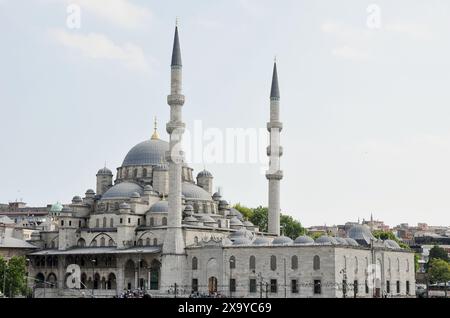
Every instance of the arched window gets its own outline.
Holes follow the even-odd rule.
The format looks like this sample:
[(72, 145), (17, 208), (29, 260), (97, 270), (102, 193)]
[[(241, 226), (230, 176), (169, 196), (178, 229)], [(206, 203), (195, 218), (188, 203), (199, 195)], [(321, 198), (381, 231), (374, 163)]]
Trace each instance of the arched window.
[(138, 241), (138, 246), (143, 246), (143, 241), (144, 240), (140, 239)]
[(154, 238), (153, 240), (153, 244), (154, 246), (158, 245), (158, 243), (157, 238)]
[(150, 246), (151, 245), (151, 241), (150, 238), (147, 238), (146, 241), (146, 246)]
[(234, 256), (231, 256), (229, 260), (230, 269), (235, 269), (236, 267), (236, 260)]
[(400, 272), (400, 262), (398, 258), (397, 259), (397, 271)]
[(392, 259), (388, 258), (388, 272), (391, 272), (391, 260)]
[(164, 217), (162, 219), (162, 224), (163, 226), (167, 226), (167, 219), (168, 218)]
[(110, 228), (113, 228), (114, 226), (114, 220), (112, 217), (110, 220)]
[(103, 228), (106, 228), (107, 224), (107, 220), (105, 216), (103, 219)]
[(194, 238), (194, 243), (197, 244), (198, 244), (199, 239), (198, 238), (196, 235)]
[(134, 169), (133, 174), (133, 178), (137, 178), (138, 170), (136, 169)]
[(256, 269), (256, 260), (255, 256), (251, 255), (253, 256), (250, 256), (249, 263), (249, 268), (251, 271), (255, 271)]
[(313, 269), (316, 270), (320, 270), (320, 257), (317, 255), (315, 255), (313, 259)]
[(111, 247), (115, 246), (115, 244), (113, 240), (114, 239), (109, 239), (108, 244), (109, 247)]
[(150, 226), (154, 226), (154, 219), (152, 216), (150, 219)]
[(270, 269), (273, 271), (275, 271), (277, 267), (277, 260), (275, 255), (272, 255), (270, 258)]
[(147, 177), (147, 170), (148, 169), (144, 168), (142, 173), (142, 177), (145, 178)]
[(96, 228), (99, 228), (99, 219), (96, 219)]
[(193, 257), (192, 260), (192, 270), (197, 270), (198, 268), (198, 259), (195, 257)]
[(358, 266), (359, 267), (358, 259), (355, 255), (355, 274), (357, 274), (359, 270)]
[(105, 237), (102, 237), (100, 240), (100, 246), (103, 247), (105, 246)]
[(97, 247), (97, 241), (94, 239), (93, 239), (90, 245), (92, 247)]
[(293, 257), (292, 255), (291, 262), (291, 269), (293, 270), (297, 270), (298, 268), (298, 258), (295, 254)]
[(410, 268), (409, 270), (409, 260), (406, 260), (406, 272), (409, 272)]

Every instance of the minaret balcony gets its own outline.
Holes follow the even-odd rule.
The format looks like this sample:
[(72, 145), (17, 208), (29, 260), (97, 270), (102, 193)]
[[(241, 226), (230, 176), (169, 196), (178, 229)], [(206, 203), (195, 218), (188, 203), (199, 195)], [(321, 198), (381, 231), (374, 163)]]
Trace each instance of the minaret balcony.
[(268, 122), (267, 125), (267, 129), (270, 133), (272, 128), (278, 128), (280, 132), (281, 130), (282, 132), (283, 127), (283, 123), (281, 122), (275, 122), (271, 121), (273, 122)]
[(269, 180), (279, 180), (283, 179), (283, 171), (280, 170), (273, 172), (269, 170), (266, 174), (266, 178)]
[[(272, 146), (268, 146), (266, 150), (267, 150), (267, 156), (269, 156), (269, 158), (272, 154), (272, 149), (271, 151)], [(283, 155), (283, 147), (281, 146), (279, 146), (278, 153), (277, 155), (280, 157)]]
[(167, 99), (167, 103), (171, 106), (183, 106), (185, 102), (185, 96), (181, 94), (170, 94), (172, 95), (168, 95)]
[(183, 134), (185, 130), (185, 123), (184, 123), (180, 121), (171, 121), (166, 124), (166, 132), (167, 130), (168, 134), (172, 134), (174, 131), (178, 134)]

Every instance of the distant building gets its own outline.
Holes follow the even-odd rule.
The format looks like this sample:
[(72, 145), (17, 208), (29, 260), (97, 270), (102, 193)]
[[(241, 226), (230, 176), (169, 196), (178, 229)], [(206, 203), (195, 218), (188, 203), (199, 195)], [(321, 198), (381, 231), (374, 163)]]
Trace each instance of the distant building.
[(13, 221), (9, 218), (5, 216), (0, 216), (0, 256), (8, 260), (12, 257), (17, 256), (23, 256), (32, 251), (38, 248), (24, 240), (16, 238), (13, 236), (15, 225)]

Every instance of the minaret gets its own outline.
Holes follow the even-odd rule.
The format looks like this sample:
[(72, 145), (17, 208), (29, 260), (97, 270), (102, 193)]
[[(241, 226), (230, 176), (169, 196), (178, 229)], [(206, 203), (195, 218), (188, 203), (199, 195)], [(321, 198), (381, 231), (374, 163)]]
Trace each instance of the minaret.
[(182, 121), (182, 107), (186, 98), (182, 94), (182, 68), (181, 55), (178, 32), (178, 26), (175, 31), (171, 65), (171, 94), (168, 96), (167, 101), (170, 108), (170, 120), (165, 127), (170, 137), (169, 150), (166, 154), (166, 160), (169, 166), (169, 184), (168, 207), (168, 225), (164, 241), (162, 252), (162, 268), (161, 279), (163, 284), (162, 288), (174, 288), (176, 283), (179, 289), (182, 284), (183, 276), (183, 264), (185, 261), (185, 245), (182, 233), (182, 187), (181, 183), (182, 179), (182, 165), (184, 161), (184, 153), (181, 148), (182, 135), (185, 129), (185, 125)]
[(279, 111), (280, 103), (280, 95), (278, 82), (277, 67), (276, 60), (274, 64), (270, 100), (270, 122), (268, 122), (267, 127), (270, 134), (270, 144), (267, 150), (267, 154), (269, 157), (269, 169), (266, 174), (266, 178), (268, 179), (268, 232), (272, 234), (280, 235), (280, 182), (283, 177), (283, 173), (280, 169), (280, 158), (282, 155), (283, 150), (280, 144), (280, 133), (283, 127), (282, 123), (280, 121)]

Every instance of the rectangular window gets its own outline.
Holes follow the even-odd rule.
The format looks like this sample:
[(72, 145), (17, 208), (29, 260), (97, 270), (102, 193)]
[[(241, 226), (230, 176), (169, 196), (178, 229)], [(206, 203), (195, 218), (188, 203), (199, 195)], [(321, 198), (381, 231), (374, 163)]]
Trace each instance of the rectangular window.
[(347, 281), (345, 280), (343, 280), (342, 284), (343, 296), (345, 297), (347, 294)]
[(69, 226), (73, 225), (72, 224), (72, 221), (69, 221)]
[(82, 225), (81, 221), (79, 221), (79, 227), (83, 226)]
[(406, 281), (406, 294), (409, 295), (410, 293), (410, 282), (408, 281)]
[(390, 291), (391, 293), (390, 288), (390, 281), (386, 281), (386, 291), (389, 295)]
[(138, 227), (140, 224), (140, 219), (138, 219)]
[(369, 294), (369, 287), (368, 282), (369, 281), (365, 280), (365, 293), (368, 294)]
[(273, 293), (277, 293), (277, 280), (275, 279), (271, 279), (270, 282), (270, 292)]
[(236, 290), (236, 280), (234, 279), (230, 279), (230, 292), (235, 292)]
[(256, 279), (250, 279), (249, 290), (250, 293), (256, 293), (257, 291), (257, 283)]
[(314, 280), (314, 294), (321, 294), (321, 280)]
[(120, 219), (120, 224), (124, 223), (123, 222), (123, 219), (121, 217)]
[(194, 292), (198, 292), (198, 279), (192, 279), (192, 291)]
[(356, 297), (358, 293), (358, 281), (356, 280), (354, 280), (353, 288), (354, 292), (354, 296), (356, 299)]
[(291, 292), (292, 294), (296, 294), (299, 293), (298, 285), (298, 281), (296, 280), (291, 280)]
[(397, 281), (396, 284), (396, 292), (399, 293), (400, 293), (400, 281)]
[(132, 223), (131, 222), (131, 218), (128, 218), (128, 224)]
[(64, 226), (64, 220), (61, 220), (61, 226)]

